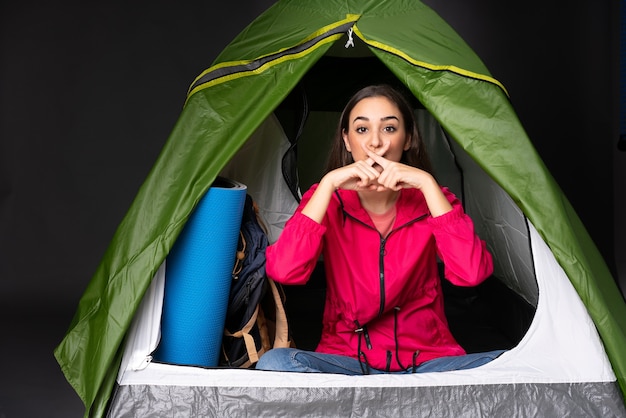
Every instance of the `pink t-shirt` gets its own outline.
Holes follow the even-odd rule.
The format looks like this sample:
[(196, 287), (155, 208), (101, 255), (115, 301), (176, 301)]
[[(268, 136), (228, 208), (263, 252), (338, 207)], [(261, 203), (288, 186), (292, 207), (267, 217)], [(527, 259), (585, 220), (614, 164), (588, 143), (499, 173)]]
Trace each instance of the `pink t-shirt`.
[(383, 237), (386, 237), (393, 227), (395, 221), (396, 215), (396, 206), (394, 205), (386, 212), (381, 214), (377, 214), (369, 211), (367, 211), (369, 215), (377, 229)]

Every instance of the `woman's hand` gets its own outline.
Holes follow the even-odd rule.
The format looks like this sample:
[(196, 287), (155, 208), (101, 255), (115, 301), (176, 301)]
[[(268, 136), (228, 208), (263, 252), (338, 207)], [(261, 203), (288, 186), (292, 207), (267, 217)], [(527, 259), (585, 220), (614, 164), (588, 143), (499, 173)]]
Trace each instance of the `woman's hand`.
[(422, 191), (432, 217), (439, 216), (452, 210), (452, 206), (448, 201), (437, 182), (431, 174), (418, 168), (406, 165), (396, 161), (389, 160), (383, 156), (390, 145), (386, 144), (375, 152), (364, 147), (367, 158), (363, 160), (359, 160), (349, 165), (332, 170), (323, 177), (307, 205), (303, 208), (302, 213), (319, 223), (321, 223), (333, 193), (337, 189), (346, 189), (358, 191), (375, 191), (382, 192), (387, 190), (398, 191), (403, 188), (415, 188)]
[(412, 188), (421, 189), (426, 184), (431, 184), (434, 180), (431, 174), (418, 168), (387, 159), (380, 154), (374, 152), (363, 146), (363, 149), (368, 157), (367, 161), (371, 161), (381, 169), (377, 170), (379, 174), (376, 180), (379, 185), (377, 191), (382, 191), (386, 189), (397, 191), (403, 188)]
[(443, 193), (438, 183), (431, 174), (421, 169), (403, 164), (399, 162), (389, 160), (363, 147), (368, 157), (366, 161), (371, 160), (382, 169), (379, 176), (376, 180), (378, 184), (377, 191), (383, 191), (386, 189), (397, 191), (403, 188), (415, 188), (421, 190), (424, 196), (430, 212), (433, 217), (442, 215), (452, 210), (452, 206)]
[(349, 165), (335, 169), (325, 175), (321, 182), (331, 184), (333, 189), (364, 190), (376, 190), (379, 186), (377, 180), (380, 174), (374, 167), (375, 161), (369, 159), (357, 161)]
[[(335, 189), (362, 190), (369, 190), (374, 191), (378, 189), (379, 185), (377, 180), (380, 175), (380, 171), (374, 167), (376, 163), (372, 158), (365, 158), (343, 167), (338, 168), (326, 174), (321, 182), (330, 182)], [(383, 155), (390, 148), (390, 143), (386, 142), (374, 155)]]
[[(311, 197), (307, 205), (303, 208), (302, 213), (317, 222), (321, 224), (332, 195), (338, 189), (345, 189), (359, 191), (376, 191), (381, 187), (377, 180), (380, 175), (380, 170), (375, 168), (375, 161), (369, 157), (363, 160), (358, 160), (353, 163), (346, 166), (335, 169), (327, 173), (320, 181), (317, 188)], [(381, 147), (379, 151), (381, 156), (389, 147), (389, 142)]]

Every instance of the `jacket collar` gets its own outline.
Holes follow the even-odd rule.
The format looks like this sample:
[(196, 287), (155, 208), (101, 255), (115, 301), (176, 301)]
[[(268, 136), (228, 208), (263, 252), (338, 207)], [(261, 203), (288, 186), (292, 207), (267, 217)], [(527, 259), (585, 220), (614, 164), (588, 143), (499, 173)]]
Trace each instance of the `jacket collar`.
[[(396, 219), (396, 225), (402, 225), (429, 214), (429, 212), (422, 192), (416, 189), (402, 189), (396, 203), (397, 210)], [(350, 190), (338, 190), (337, 193), (342, 209), (349, 215), (367, 224), (372, 224), (370, 217), (362, 206), (357, 192)]]

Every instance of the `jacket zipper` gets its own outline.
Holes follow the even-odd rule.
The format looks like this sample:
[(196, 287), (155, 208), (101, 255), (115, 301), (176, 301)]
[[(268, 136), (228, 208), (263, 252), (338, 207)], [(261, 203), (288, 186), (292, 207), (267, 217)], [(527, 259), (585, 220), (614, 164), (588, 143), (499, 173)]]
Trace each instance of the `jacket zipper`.
[(380, 293), (380, 303), (378, 315), (380, 318), (384, 312), (385, 302), (386, 297), (385, 286), (384, 263), (385, 249), (386, 243), (389, 237), (396, 231), (414, 223), (426, 217), (427, 213), (408, 222), (392, 230), (384, 237), (379, 233), (381, 241), (380, 245), (379, 254), (379, 271)]
[[(379, 255), (379, 271), (380, 293), (380, 304), (378, 316), (381, 317), (384, 311), (385, 301), (385, 286), (384, 263), (384, 259), (386, 239), (381, 234), (381, 241)], [(392, 233), (390, 232), (387, 237)]]
[(379, 258), (379, 274), (380, 296), (380, 302), (378, 316), (380, 317), (384, 313), (385, 301), (385, 286), (384, 263), (385, 246), (388, 238), (395, 232), (401, 229), (425, 218), (428, 214), (422, 215), (394, 229), (384, 238), (376, 229), (350, 214), (344, 209), (342, 204), (342, 210), (345, 217), (348, 217), (366, 227), (377, 231), (380, 237)]

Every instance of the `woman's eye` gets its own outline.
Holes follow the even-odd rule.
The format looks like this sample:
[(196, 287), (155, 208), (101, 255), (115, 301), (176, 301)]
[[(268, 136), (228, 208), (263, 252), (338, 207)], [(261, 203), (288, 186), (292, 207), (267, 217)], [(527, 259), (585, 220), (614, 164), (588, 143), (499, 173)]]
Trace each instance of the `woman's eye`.
[(394, 132), (396, 131), (396, 127), (394, 126), (388, 126), (384, 128), (384, 131), (387, 132)]
[(357, 133), (363, 133), (367, 131), (367, 128), (363, 127), (358, 127), (355, 129)]

